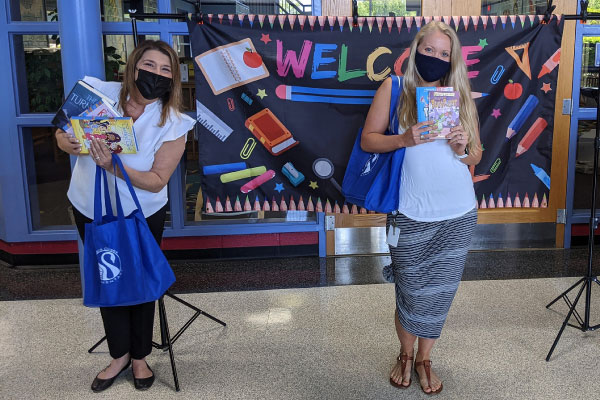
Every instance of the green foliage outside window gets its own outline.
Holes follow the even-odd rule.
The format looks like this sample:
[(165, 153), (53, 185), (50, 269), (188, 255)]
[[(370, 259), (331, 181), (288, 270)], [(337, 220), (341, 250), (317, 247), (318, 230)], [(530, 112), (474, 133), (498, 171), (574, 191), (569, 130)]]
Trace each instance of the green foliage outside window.
[(362, 0), (357, 3), (359, 16), (388, 16), (391, 11), (397, 16), (415, 16), (416, 12), (407, 13), (406, 8), (406, 0)]

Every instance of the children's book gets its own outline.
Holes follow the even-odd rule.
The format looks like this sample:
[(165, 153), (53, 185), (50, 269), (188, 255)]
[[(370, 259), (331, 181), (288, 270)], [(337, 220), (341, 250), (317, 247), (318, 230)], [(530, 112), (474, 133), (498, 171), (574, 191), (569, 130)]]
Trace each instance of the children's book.
[(98, 118), (79, 116), (75, 116), (71, 118), (71, 123), (75, 135), (82, 145), (81, 154), (89, 154), (89, 149), (91, 146), (90, 140), (94, 137), (103, 140), (109, 148), (111, 153), (122, 154), (136, 154), (138, 149), (137, 140), (133, 128), (133, 123), (132, 118), (128, 117), (104, 118)]
[(452, 87), (416, 87), (417, 107), (417, 114), (418, 122), (422, 122), (430, 120), (434, 122), (431, 128), (427, 133), (434, 133), (438, 134), (432, 139), (445, 139), (451, 128), (459, 124), (459, 93), (454, 91)]
[(115, 108), (116, 102), (111, 99), (87, 83), (81, 80), (79, 80), (75, 85), (58, 111), (52, 121), (52, 124), (56, 127), (69, 132), (69, 125), (71, 117), (78, 116), (87, 110), (93, 107), (100, 102), (102, 102), (111, 108)]

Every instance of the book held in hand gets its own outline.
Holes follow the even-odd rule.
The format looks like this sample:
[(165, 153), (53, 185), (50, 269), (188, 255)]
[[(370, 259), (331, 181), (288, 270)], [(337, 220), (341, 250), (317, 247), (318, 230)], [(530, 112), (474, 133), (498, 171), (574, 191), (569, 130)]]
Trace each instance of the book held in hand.
[(452, 87), (416, 87), (417, 114), (418, 122), (422, 122), (432, 120), (431, 130), (427, 132), (428, 134), (435, 133), (434, 139), (445, 139), (451, 128), (460, 124), (459, 93), (454, 91)]
[(133, 128), (133, 123), (132, 118), (128, 117), (104, 118), (98, 118), (79, 116), (75, 116), (71, 118), (71, 123), (75, 135), (82, 145), (81, 154), (89, 154), (89, 149), (91, 146), (90, 139), (95, 138), (104, 141), (112, 153), (121, 154), (136, 154), (138, 149), (136, 137)]
[(110, 112), (112, 117), (121, 116), (116, 109), (116, 102), (105, 95), (81, 79), (75, 85), (58, 111), (52, 121), (52, 124), (56, 127), (62, 129), (68, 133), (73, 135), (73, 131), (70, 125), (70, 121), (71, 117), (78, 116), (85, 113), (98, 116), (102, 110), (98, 110), (95, 115), (92, 111), (102, 104), (106, 110), (103, 112)]

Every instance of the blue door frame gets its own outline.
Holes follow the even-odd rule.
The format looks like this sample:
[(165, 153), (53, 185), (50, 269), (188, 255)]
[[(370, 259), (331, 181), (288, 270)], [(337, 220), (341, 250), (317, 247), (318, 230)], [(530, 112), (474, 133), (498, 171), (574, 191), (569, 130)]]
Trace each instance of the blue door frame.
[[(21, 113), (18, 108), (20, 91), (17, 85), (26, 83), (16, 75), (21, 72), (15, 65), (14, 35), (31, 34), (65, 34), (72, 26), (61, 26), (56, 22), (24, 22), (11, 20), (11, 0), (4, 0), (0, 5), (0, 71), (4, 72), (2, 82), (3, 93), (0, 97), (0, 115), (4, 128), (0, 135), (0, 240), (7, 242), (30, 242), (76, 240), (77, 236), (75, 229), (34, 230), (29, 209), (29, 195), (21, 130), (28, 127), (49, 126), (53, 113)], [(318, 232), (319, 256), (324, 257), (326, 253), (325, 214), (318, 212), (316, 220), (303, 222), (287, 222), (246, 224), (242, 223), (189, 225), (185, 225), (182, 173), (185, 169), (182, 162), (174, 173), (169, 185), (172, 225), (165, 229), (164, 237), (186, 237), (311, 232)], [(79, 37), (92, 37), (100, 35), (128, 35), (132, 33), (131, 22), (112, 22), (88, 23), (85, 6), (77, 2), (58, 0), (59, 21), (68, 21), (79, 28)], [(162, 40), (172, 45), (172, 35), (188, 35), (186, 23), (160, 19), (158, 22), (138, 22), (137, 27), (139, 35), (159, 35)], [(66, 68), (63, 61), (63, 80), (66, 88), (70, 88), (83, 74), (102, 75), (80, 57), (69, 58), (70, 65)], [(158, 10), (162, 13), (170, 13), (170, 0), (158, 0)], [(66, 40), (61, 44), (63, 53), (68, 54), (70, 47), (79, 45)], [(103, 58), (95, 46), (86, 55), (95, 59)]]
[[(577, 136), (579, 121), (588, 120), (597, 120), (597, 110), (594, 108), (580, 108), (579, 100), (580, 96), (581, 74), (582, 68), (583, 38), (586, 36), (600, 36), (600, 25), (591, 25), (583, 24), (577, 21), (574, 55), (574, 66), (572, 96), (572, 109), (570, 131), (567, 181), (566, 214), (567, 212), (564, 240), (564, 248), (570, 248), (571, 242), (571, 230), (573, 224), (588, 224), (590, 217), (590, 209), (573, 209), (575, 186), (575, 167), (576, 161), (578, 140)], [(600, 215), (598, 210), (595, 215)], [(579, 6), (577, 11), (580, 12)]]

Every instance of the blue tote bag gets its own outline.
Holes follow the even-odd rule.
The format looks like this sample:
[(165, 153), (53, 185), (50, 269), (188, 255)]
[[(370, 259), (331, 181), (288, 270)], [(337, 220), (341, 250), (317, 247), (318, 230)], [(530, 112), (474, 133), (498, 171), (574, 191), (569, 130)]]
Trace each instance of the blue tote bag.
[[(94, 220), (85, 226), (83, 289), (83, 304), (89, 307), (101, 307), (134, 305), (157, 300), (175, 281), (175, 276), (163, 253), (149, 229), (133, 187), (118, 156), (113, 154), (113, 167), (119, 166), (137, 208), (129, 216), (124, 216), (115, 177), (115, 185), (117, 216), (113, 214), (108, 187), (106, 171), (100, 167), (96, 168), (94, 203)], [(104, 199), (106, 215), (102, 215), (101, 181), (104, 186)]]
[[(370, 210), (387, 213), (397, 209), (399, 201), (399, 193), (401, 170), (405, 152), (405, 148), (385, 153), (369, 153), (362, 150), (360, 145), (362, 134), (361, 127), (355, 141), (342, 184), (342, 193), (348, 202)], [(390, 126), (385, 134), (397, 134), (397, 124), (395, 119), (397, 102), (402, 89), (402, 77), (392, 75), (392, 84), (389, 116)]]

